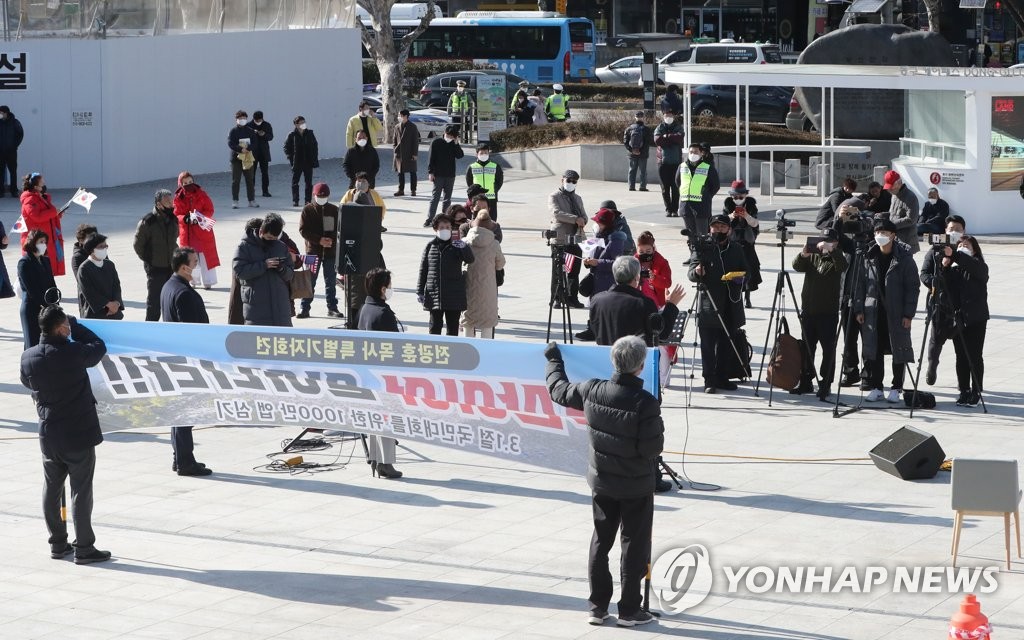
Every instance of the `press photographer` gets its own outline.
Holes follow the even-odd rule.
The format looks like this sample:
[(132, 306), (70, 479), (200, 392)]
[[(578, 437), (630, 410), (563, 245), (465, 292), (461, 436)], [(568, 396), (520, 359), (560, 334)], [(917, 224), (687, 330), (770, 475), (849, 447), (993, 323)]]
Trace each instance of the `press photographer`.
[[(549, 230), (541, 233), (552, 249), (551, 296), (555, 303), (555, 308), (561, 308), (563, 304), (573, 308), (584, 308), (583, 303), (578, 299), (579, 287), (579, 277), (582, 252), (578, 244), (586, 236), (584, 231), (588, 218), (581, 197), (574, 192), (580, 177), (576, 171), (570, 169), (563, 173), (560, 188), (549, 196), (548, 207), (551, 214), (551, 222)], [(562, 260), (566, 254), (574, 257), (568, 276), (568, 291), (563, 291), (559, 299), (555, 299), (563, 267)]]
[(840, 323), (844, 332), (842, 376), (840, 386), (855, 386), (861, 384), (860, 359), (858, 345), (860, 334), (859, 324), (849, 322), (852, 307), (851, 300), (855, 280), (863, 277), (864, 258), (857, 259), (858, 248), (862, 253), (873, 240), (874, 219), (871, 212), (865, 209), (866, 203), (860, 198), (849, 198), (841, 204), (834, 222), (833, 228), (839, 232), (838, 239), (839, 245), (846, 257), (847, 266), (843, 281), (840, 315)]
[(820, 230), (834, 226), (835, 221), (838, 214), (840, 205), (854, 196), (854, 192), (857, 187), (857, 182), (851, 178), (847, 177), (843, 181), (842, 185), (838, 188), (830, 193), (820, 207), (815, 223), (815, 227)]
[(821, 383), (816, 396), (824, 402), (829, 394), (835, 368), (836, 344), (836, 326), (839, 319), (840, 295), (841, 282), (848, 265), (845, 254), (839, 247), (839, 235), (835, 229), (827, 229), (822, 240), (813, 245), (806, 245), (799, 255), (794, 258), (792, 265), (794, 270), (805, 274), (801, 295), (802, 308), (801, 327), (810, 362), (805, 364), (799, 386), (793, 393), (809, 393), (813, 391), (814, 359), (817, 345), (821, 345), (822, 357), (820, 372)]
[(731, 227), (729, 217), (721, 214), (711, 219), (710, 234), (691, 238), (693, 247), (688, 274), (689, 280), (698, 284), (699, 301), (698, 322), (705, 393), (714, 393), (716, 389), (737, 390), (737, 385), (729, 380), (727, 371), (721, 365), (736, 358), (731, 338), (745, 323), (742, 293), (742, 275), (748, 267), (742, 248), (737, 244), (730, 241)]

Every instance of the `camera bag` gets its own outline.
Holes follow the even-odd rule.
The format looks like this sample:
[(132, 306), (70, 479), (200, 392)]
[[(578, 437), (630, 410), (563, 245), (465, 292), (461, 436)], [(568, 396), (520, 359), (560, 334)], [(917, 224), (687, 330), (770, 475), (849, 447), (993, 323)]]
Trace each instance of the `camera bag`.
[(774, 387), (789, 390), (795, 389), (799, 385), (803, 368), (803, 358), (801, 346), (798, 340), (790, 334), (787, 320), (783, 317), (781, 321), (781, 330), (774, 345), (767, 370), (766, 381)]

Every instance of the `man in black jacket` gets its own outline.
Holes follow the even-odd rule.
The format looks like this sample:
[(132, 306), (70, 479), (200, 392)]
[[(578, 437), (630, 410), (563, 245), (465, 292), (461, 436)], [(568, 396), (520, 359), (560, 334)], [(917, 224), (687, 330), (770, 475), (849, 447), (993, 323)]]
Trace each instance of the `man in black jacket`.
[(292, 169), (291, 182), (291, 187), (293, 206), (299, 206), (299, 181), (301, 176), (304, 180), (304, 204), (309, 204), (312, 200), (312, 175), (313, 169), (319, 167), (319, 158), (318, 143), (313, 131), (308, 129), (304, 117), (300, 115), (293, 118), (294, 129), (287, 137), (284, 150)]
[[(172, 258), (172, 267), (174, 274), (162, 288), (161, 297), (162, 321), (167, 322), (177, 322), (209, 324), (209, 319), (202, 296), (192, 288), (191, 281), (192, 271), (198, 267), (198, 254), (191, 247), (182, 247), (174, 251)], [(174, 458), (172, 464), (172, 470), (180, 476), (207, 476), (212, 474), (212, 470), (196, 460), (193, 453), (194, 445), (191, 426), (174, 426), (172, 430), (172, 445)]]
[(620, 338), (633, 335), (641, 337), (648, 346), (656, 346), (654, 338), (655, 328), (652, 324), (652, 317), (660, 316), (659, 338), (664, 340), (668, 336), (679, 312), (677, 305), (685, 297), (685, 290), (678, 284), (669, 292), (665, 307), (659, 312), (657, 305), (640, 291), (640, 262), (633, 256), (620, 256), (613, 261), (612, 272), (616, 284), (610, 289), (592, 296), (589, 314), (589, 324), (595, 335), (597, 345), (611, 345)]
[(274, 137), (272, 125), (264, 119), (263, 111), (258, 110), (253, 113), (253, 120), (248, 123), (249, 128), (256, 132), (256, 137), (253, 141), (253, 155), (261, 175), (262, 197), (271, 197), (269, 190), (269, 175), (268, 166), (271, 159), (270, 144)]
[(458, 142), (458, 127), (454, 125), (447, 125), (443, 138), (435, 138), (430, 145), (427, 170), (429, 179), (433, 184), (432, 194), (427, 218), (422, 227), (427, 228), (432, 226), (438, 203), (442, 200), (442, 212), (447, 212), (451, 202), (456, 174), (456, 161), (464, 157), (464, 152)]
[[(95, 448), (103, 439), (87, 369), (97, 365), (106, 353), (105, 343), (97, 336), (56, 305), (47, 307), (39, 314), (40, 343), (21, 354), (20, 378), (23, 385), (31, 390), (39, 417), (39, 438), (43, 457), (44, 485), (43, 513), (48, 531), (52, 559), (60, 559), (74, 552), (76, 565), (107, 561), (112, 554), (95, 548), (95, 536), (91, 523), (93, 500), (93, 480), (96, 460)], [(70, 477), (71, 509), (76, 535), (75, 542), (68, 544), (67, 523), (62, 519), (60, 502), (65, 480)]]
[(617, 340), (610, 351), (615, 372), (610, 380), (593, 379), (574, 384), (569, 383), (558, 345), (552, 341), (544, 351), (547, 359), (546, 380), (552, 400), (563, 406), (583, 411), (586, 416), (591, 447), (587, 480), (592, 490), (594, 529), (588, 566), (590, 582), (590, 624), (599, 625), (609, 617), (608, 608), (614, 588), (607, 556), (621, 527), (621, 592), (618, 604), (618, 626), (635, 626), (655, 621), (650, 613), (641, 609), (641, 584), (650, 555), (653, 518), (653, 495), (657, 478), (657, 461), (664, 446), (664, 430), (658, 399), (645, 390), (640, 376), (648, 350), (641, 338), (629, 336)]
[(231, 153), (229, 158), (232, 174), (231, 190), (233, 203), (232, 208), (238, 208), (240, 185), (243, 175), (245, 180), (246, 192), (250, 207), (256, 207), (260, 206), (255, 202), (255, 161), (245, 169), (247, 162), (243, 162), (243, 157), (251, 158), (253, 145), (256, 132), (248, 126), (248, 117), (246, 111), (240, 110), (235, 113), (235, 126), (229, 131), (228, 144)]
[(843, 180), (842, 186), (831, 192), (822, 204), (816, 217), (815, 226), (818, 230), (823, 230), (832, 226), (840, 205), (854, 196), (854, 192), (857, 187), (857, 182), (849, 177)]
[[(20, 189), (19, 180), (17, 172), (18, 149), (24, 138), (23, 126), (7, 105), (0, 105), (0, 197), (4, 196), (8, 187), (11, 197), (17, 197)], [(9, 176), (9, 183), (6, 182)]]
[(163, 286), (172, 275), (171, 258), (176, 248), (179, 229), (177, 219), (174, 214), (173, 192), (162, 189), (155, 193), (155, 203), (152, 211), (145, 215), (138, 224), (134, 238), (133, 247), (136, 254), (143, 263), (147, 284), (146, 321), (158, 321), (160, 317), (160, 297)]

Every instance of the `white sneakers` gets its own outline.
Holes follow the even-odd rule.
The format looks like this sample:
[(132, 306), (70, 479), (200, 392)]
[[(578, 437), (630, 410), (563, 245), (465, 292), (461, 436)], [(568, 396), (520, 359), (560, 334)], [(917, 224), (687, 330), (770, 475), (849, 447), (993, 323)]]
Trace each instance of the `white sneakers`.
[(897, 389), (890, 389), (888, 393), (886, 398), (887, 402), (892, 403), (897, 403), (901, 402), (901, 391)]
[(868, 402), (878, 402), (884, 399), (890, 403), (897, 403), (901, 402), (901, 391), (897, 389), (890, 389), (887, 394), (880, 389), (872, 389), (865, 399)]
[(878, 389), (872, 389), (869, 393), (865, 400), (868, 402), (878, 402), (884, 398), (884, 394), (882, 390)]

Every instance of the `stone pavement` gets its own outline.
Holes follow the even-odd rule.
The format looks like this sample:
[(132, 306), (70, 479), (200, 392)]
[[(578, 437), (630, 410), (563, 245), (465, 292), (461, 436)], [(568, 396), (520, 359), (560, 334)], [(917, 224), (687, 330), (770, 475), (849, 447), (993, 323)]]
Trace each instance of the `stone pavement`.
[[(157, 638), (250, 639), (296, 637), (387, 638), (605, 638), (633, 633), (709, 640), (752, 639), (942, 638), (962, 593), (893, 594), (888, 586), (865, 593), (728, 593), (723, 566), (948, 567), (951, 532), (949, 473), (924, 482), (900, 482), (863, 460), (868, 450), (904, 423), (935, 433), (949, 456), (1024, 457), (1024, 440), (1020, 439), (1022, 384), (1015, 372), (1024, 337), (1015, 327), (1024, 309), (1015, 286), (1024, 267), (1024, 247), (982, 242), (992, 272), (986, 374), (989, 410), (957, 408), (951, 347), (938, 374), (939, 408), (909, 416), (907, 409), (871, 408), (838, 420), (812, 397), (775, 394), (771, 406), (746, 383), (735, 393), (687, 396), (682, 362), (664, 399), (668, 463), (696, 481), (721, 485), (721, 491), (687, 490), (656, 496), (654, 553), (698, 543), (708, 547), (714, 570), (713, 593), (697, 608), (635, 631), (586, 625), (586, 559), (591, 530), (588, 488), (584, 479), (416, 443), (399, 449), (400, 482), (374, 479), (352, 442), (307, 457), (346, 463), (343, 469), (315, 475), (269, 475), (254, 471), (296, 428), (216, 428), (196, 430), (197, 452), (217, 473), (210, 478), (181, 478), (171, 474), (168, 432), (162, 426), (108, 435), (98, 450), (94, 520), (100, 547), (112, 550), (115, 561), (87, 567), (49, 559), (39, 504), (41, 477), (33, 403), (17, 379), (21, 342), (16, 300), (0, 301), (0, 406), (0, 453), (0, 523), (8, 556), (0, 566), (0, 638)], [(500, 340), (543, 341), (549, 255), (537, 232), (547, 226), (546, 198), (559, 179), (509, 171), (500, 198), (508, 277), (501, 293)], [(168, 182), (102, 190), (90, 217), (73, 208), (64, 225), (69, 239), (79, 221), (91, 220), (110, 236), (110, 253), (122, 276), (129, 320), (143, 319), (144, 280), (130, 245), (136, 220), (150, 207), (152, 192)], [(415, 303), (414, 288), (419, 252), (430, 235), (422, 228), (427, 198), (390, 198), (394, 178), (381, 177), (380, 190), (389, 203), (384, 255), (396, 274), (393, 307), (411, 332), (425, 333), (427, 316)], [(658, 191), (627, 193), (623, 184), (582, 180), (578, 189), (590, 211), (606, 198), (614, 198), (638, 232), (651, 228), (681, 281), (683, 250), (679, 219), (664, 219)], [(283, 167), (276, 166), (272, 190), (262, 209), (231, 211), (226, 174), (198, 177), (216, 203), (220, 252), (228, 265), (245, 218), (274, 209), (283, 212), (289, 232), (298, 231)], [(1000, 638), (1024, 637), (1024, 581), (1020, 563), (998, 573), (998, 590), (979, 598)], [(961, 545), (962, 566), (1001, 566), (1003, 538), (999, 519), (969, 519)], [(764, 234), (760, 252), (768, 284), (755, 293), (747, 327), (759, 364), (779, 256)], [(221, 286), (201, 292), (215, 321), (226, 320), (228, 267), (220, 268)], [(818, 200), (787, 196), (779, 199), (807, 234)], [(302, 327), (333, 325), (320, 298)], [(318, 170), (340, 196), (340, 163), (335, 159)], [(2, 199), (0, 217), (9, 227), (17, 217), (14, 200)], [(69, 276), (59, 279), (69, 306), (75, 289)], [(3, 257), (13, 275), (17, 251), (8, 248)], [(919, 346), (924, 303), (913, 328)], [(847, 389), (845, 401), (859, 402)]]

